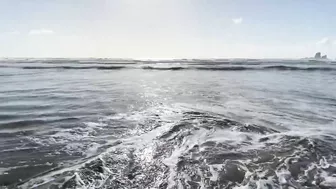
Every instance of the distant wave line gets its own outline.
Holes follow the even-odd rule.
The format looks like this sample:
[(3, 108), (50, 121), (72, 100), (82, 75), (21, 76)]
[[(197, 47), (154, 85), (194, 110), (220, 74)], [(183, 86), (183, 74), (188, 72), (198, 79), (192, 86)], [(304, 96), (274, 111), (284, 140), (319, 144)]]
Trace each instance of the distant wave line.
[[(11, 68), (32, 69), (76, 69), (74, 70), (81, 69), (86, 69), (109, 70), (132, 69), (155, 70), (169, 70), (173, 71), (186, 70), (193, 70), (216, 71), (233, 71), (256, 70), (267, 70), (290, 71), (336, 71), (336, 67), (305, 67), (295, 66), (277, 65), (271, 66), (265, 66), (261, 67), (255, 66), (222, 66), (218, 67), (212, 66), (205, 67), (205, 66), (201, 67), (193, 66), (184, 66), (186, 67), (180, 66), (165, 67), (147, 66), (138, 67), (126, 66), (26, 66), (22, 67), (10, 66), (5, 66)], [(0, 75), (1, 76), (6, 76), (6, 74), (2, 75)]]
[(127, 68), (124, 66), (52, 66), (54, 67), (48, 66), (24, 66), (26, 67), (22, 67), (20, 68), (27, 69), (101, 69), (101, 70), (105, 69), (109, 70), (116, 69), (120, 69)]

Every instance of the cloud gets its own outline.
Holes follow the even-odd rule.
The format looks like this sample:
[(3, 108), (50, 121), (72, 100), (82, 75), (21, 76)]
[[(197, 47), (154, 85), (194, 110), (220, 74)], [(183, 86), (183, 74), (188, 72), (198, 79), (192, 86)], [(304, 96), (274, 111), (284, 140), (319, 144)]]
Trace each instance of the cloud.
[(244, 19), (240, 17), (238, 18), (233, 18), (232, 21), (234, 24), (241, 24), (243, 20)]
[(332, 45), (333, 43), (333, 42), (330, 38), (326, 37), (323, 38), (315, 43), (318, 45)]
[(54, 31), (49, 29), (33, 29), (35, 30), (31, 30), (29, 33), (29, 35), (49, 35), (54, 33)]
[(11, 31), (6, 34), (15, 35), (21, 34), (20, 33), (20, 32), (15, 30), (13, 31)]

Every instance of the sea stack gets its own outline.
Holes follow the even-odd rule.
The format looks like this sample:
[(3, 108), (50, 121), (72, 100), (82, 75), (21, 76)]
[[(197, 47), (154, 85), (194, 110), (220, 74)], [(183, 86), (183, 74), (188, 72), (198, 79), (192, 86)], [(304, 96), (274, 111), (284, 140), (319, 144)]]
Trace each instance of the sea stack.
[(317, 52), (314, 57), (316, 59), (320, 59), (321, 57), (321, 52)]
[(327, 55), (324, 55), (320, 58), (324, 59), (327, 59)]

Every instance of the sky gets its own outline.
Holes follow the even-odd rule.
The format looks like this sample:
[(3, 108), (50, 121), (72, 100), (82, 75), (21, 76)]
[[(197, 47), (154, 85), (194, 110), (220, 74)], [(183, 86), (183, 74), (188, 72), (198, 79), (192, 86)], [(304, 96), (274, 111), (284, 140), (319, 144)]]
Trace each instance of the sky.
[(0, 0), (0, 57), (92, 57), (115, 58), (223, 58), (301, 58), (314, 56), (315, 52), (320, 51), (332, 58), (336, 58), (336, 16), (335, 11), (336, 1), (332, 0), (212, 0), (47, 0)]

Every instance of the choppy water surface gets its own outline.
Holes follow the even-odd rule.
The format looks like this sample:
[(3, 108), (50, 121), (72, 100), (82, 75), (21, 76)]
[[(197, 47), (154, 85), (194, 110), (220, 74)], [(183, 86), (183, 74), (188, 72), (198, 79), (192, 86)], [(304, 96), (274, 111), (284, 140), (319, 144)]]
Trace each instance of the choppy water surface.
[(303, 62), (231, 61), (205, 61), (197, 60), (169, 62), (129, 62), (94, 60), (87, 62), (62, 59), (58, 60), (29, 61), (3, 60), (0, 64), (0, 188), (202, 188), (234, 188), (238, 189), (277, 188), (336, 188), (336, 65)]

